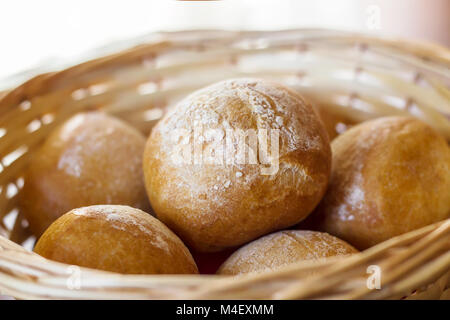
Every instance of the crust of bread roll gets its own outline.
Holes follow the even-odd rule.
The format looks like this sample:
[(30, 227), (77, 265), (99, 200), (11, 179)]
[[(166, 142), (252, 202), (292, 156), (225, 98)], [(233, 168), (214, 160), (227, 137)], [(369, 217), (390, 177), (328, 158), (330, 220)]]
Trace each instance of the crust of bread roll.
[[(148, 196), (157, 217), (173, 230), (190, 246), (199, 251), (216, 251), (243, 244), (267, 233), (294, 225), (306, 217), (316, 206), (324, 194), (330, 174), (331, 156), (329, 142), (325, 129), (310, 104), (295, 92), (281, 85), (257, 79), (235, 79), (214, 84), (190, 95), (180, 103), (157, 124), (147, 142), (144, 157), (144, 173)], [(266, 129), (269, 142), (274, 132), (279, 131), (278, 156), (271, 159), (278, 162), (278, 168), (270, 174), (261, 174), (266, 166), (260, 158), (256, 163), (239, 163), (239, 153), (229, 152), (224, 146), (223, 163), (195, 163), (195, 158), (188, 163), (177, 164), (172, 158), (185, 138), (170, 136), (178, 129), (194, 132), (197, 128), (217, 130), (220, 139), (210, 141), (206, 136), (201, 150), (219, 148), (228, 139), (230, 130), (253, 130), (257, 133)], [(193, 142), (196, 149), (195, 137), (188, 136), (188, 143)], [(275, 143), (270, 142), (270, 149)], [(275, 167), (271, 161), (269, 166)]]
[(326, 195), (316, 210), (300, 227), (310, 227), (327, 232), (347, 241), (359, 249), (365, 249), (393, 237), (450, 217), (450, 150), (446, 141), (430, 127), (417, 119), (409, 117), (385, 117), (359, 124), (336, 138), (332, 143), (333, 159), (332, 174)]
[(354, 247), (344, 241), (325, 233), (315, 231), (297, 230), (286, 230), (273, 233), (251, 242), (238, 250), (234, 253), (222, 264), (217, 273), (223, 275), (235, 275), (251, 273), (257, 273), (269, 271), (298, 262), (318, 259), (335, 256), (346, 256), (358, 252)]
[(127, 124), (118, 119), (99, 112), (90, 112), (75, 115), (52, 132), (42, 146), (34, 155), (29, 164), (25, 174), (24, 187), (20, 197), (20, 207), (29, 222), (30, 228), (36, 236), (41, 235), (50, 224), (60, 216), (71, 209), (89, 205), (102, 204), (120, 204), (132, 206), (149, 211), (149, 203), (145, 191), (142, 167), (142, 156), (145, 144), (145, 139), (142, 134)]
[(138, 209), (126, 206), (112, 205), (98, 205), (75, 209), (65, 214), (55, 221), (45, 232), (37, 243), (34, 251), (44, 257), (53, 260), (69, 264), (108, 271), (129, 274), (194, 274), (198, 273), (196, 265), (189, 251), (179, 238), (162, 223), (151, 215)]

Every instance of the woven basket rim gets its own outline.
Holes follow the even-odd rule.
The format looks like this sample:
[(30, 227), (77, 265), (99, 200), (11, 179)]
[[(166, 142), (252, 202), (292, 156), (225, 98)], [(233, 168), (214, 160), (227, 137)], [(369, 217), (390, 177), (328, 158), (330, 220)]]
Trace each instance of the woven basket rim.
[[(145, 35), (139, 37), (136, 39), (143, 39), (151, 37), (161, 37), (174, 36), (186, 34), (199, 34), (218, 33), (227, 35), (230, 37), (238, 35), (249, 35), (253, 36), (264, 35), (274, 35), (278, 33), (315, 32), (337, 32), (339, 35), (339, 39), (345, 39), (354, 41), (382, 43), (396, 49), (407, 51), (413, 48), (426, 56), (431, 57), (447, 64), (450, 66), (450, 49), (440, 44), (424, 40), (415, 40), (386, 35), (367, 34), (360, 32), (341, 30), (322, 28), (295, 28), (293, 29), (267, 30), (243, 30), (239, 31), (233, 30), (209, 29), (196, 29), (173, 31), (163, 31), (151, 32)], [(72, 69), (78, 68), (81, 65), (103, 61), (110, 58), (124, 55), (131, 51), (139, 49), (142, 44), (135, 44), (125, 49), (121, 49), (116, 52), (86, 60), (86, 61), (74, 64), (61, 70), (56, 70), (42, 73), (32, 77), (3, 94), (3, 96), (0, 91), (0, 103), (5, 100), (16, 91), (34, 81), (34, 79), (42, 77), (51, 78), (55, 77)], [(163, 44), (169, 40), (155, 39), (144, 45), (152, 45)]]
[[(108, 55), (92, 59), (59, 71), (45, 73), (32, 78), (8, 92), (3, 97), (0, 93), (0, 106), (16, 105), (20, 101), (27, 98), (30, 91), (33, 95), (38, 96), (51, 90), (48, 84), (74, 72), (81, 74), (87, 70), (109, 64), (113, 61), (120, 61), (125, 57), (145, 49), (158, 48), (181, 41), (174, 38), (188, 34), (215, 34), (220, 33), (226, 39), (234, 39), (238, 36), (249, 36), (257, 38), (271, 35), (302, 32), (311, 33), (313, 38), (315, 33), (332, 33), (324, 36), (357, 43), (381, 44), (406, 53), (415, 55), (447, 65), (448, 69), (443, 71), (450, 80), (450, 49), (442, 46), (421, 41), (419, 42), (391, 37), (372, 35), (366, 35), (362, 33), (321, 29), (302, 28), (273, 31), (239, 31), (208, 29), (181, 31), (159, 32), (149, 34), (143, 37), (154, 37), (154, 40)], [(221, 280), (216, 283), (214, 279), (226, 279), (230, 280), (230, 276), (204, 275), (187, 276), (179, 275), (175, 276), (159, 275), (121, 275), (103, 271), (84, 268), (80, 268), (84, 274), (94, 277), (113, 276), (112, 285), (118, 281), (129, 281), (134, 284), (134, 279), (147, 279), (147, 289), (152, 287), (149, 281), (155, 281), (154, 286), (165, 279), (165, 290), (170, 293), (170, 283), (177, 281), (183, 282), (183, 298), (207, 298), (207, 290), (215, 290), (220, 291), (216, 286), (225, 286), (225, 282)], [(14, 252), (18, 255), (7, 262), (17, 267), (33, 270), (32, 263), (39, 261), (46, 261), (35, 268), (34, 272), (44, 272), (43, 283), (38, 284), (40, 279), (26, 278), (30, 275), (24, 272), (25, 278), (24, 283), (45, 286), (46, 282), (51, 283), (52, 275), (60, 283), (65, 276), (65, 269), (68, 265), (44, 259), (26, 250), (0, 235), (0, 290), (2, 269), (11, 271), (14, 276), (13, 268), (9, 264), (1, 265), (7, 258), (5, 252)], [(392, 251), (396, 246), (401, 247), (413, 238), (424, 241), (430, 237), (441, 243), (450, 236), (450, 219), (416, 230), (389, 240), (351, 257), (340, 259), (336, 263), (344, 267), (356, 263), (361, 263), (378, 254), (380, 250)], [(319, 262), (302, 262), (297, 265), (284, 268), (279, 271), (256, 275), (247, 275), (239, 277), (239, 285), (256, 281), (269, 281), (270, 275), (277, 274), (296, 279), (293, 275), (294, 271), (311, 269), (319, 266), (325, 268), (335, 263), (336, 259), (329, 258)], [(440, 276), (445, 275), (445, 265), (450, 271), (450, 257), (448, 254), (441, 257), (438, 264), (432, 268)], [(308, 292), (309, 296), (304, 293), (307, 297), (314, 297), (314, 290)], [(234, 280), (227, 285), (228, 289), (236, 284)], [(176, 299), (177, 295), (173, 294), (168, 297)], [(211, 284), (205, 284), (206, 279), (211, 280)], [(47, 271), (41, 269), (44, 265), (48, 267)], [(416, 279), (417, 283), (422, 283), (423, 279)], [(290, 298), (289, 293), (281, 298)], [(197, 288), (195, 282), (202, 282)], [(0, 109), (0, 118), (4, 112)], [(192, 286), (196, 290), (189, 291)], [(146, 297), (142, 292), (140, 297)], [(331, 277), (334, 273), (330, 271)]]
[[(110, 298), (115, 299), (121, 298), (122, 291), (132, 288), (139, 291), (138, 300), (146, 297), (146, 290), (161, 286), (163, 291), (170, 291), (177, 290), (183, 291), (181, 295), (174, 294), (164, 295), (160, 299), (210, 299), (208, 295), (210, 290), (218, 292), (254, 285), (260, 282), (266, 282), (271, 280), (275, 274), (282, 278), (291, 276), (300, 270), (307, 271), (319, 268), (328, 268), (328, 275), (332, 275), (358, 264), (370, 261), (386, 250), (393, 250), (400, 243), (415, 241), (421, 242), (428, 237), (428, 241), (418, 246), (417, 254), (433, 239), (440, 238), (444, 241), (450, 237), (450, 218), (446, 220), (397, 236), (351, 256), (322, 258), (316, 261), (304, 261), (282, 267), (276, 270), (254, 274), (248, 274), (236, 276), (217, 275), (137, 275), (123, 274), (70, 265), (46, 259), (33, 252), (26, 251), (23, 247), (5, 238), (0, 235), (0, 262), (6, 260), (10, 263), (9, 268), (25, 269), (32, 268), (35, 273), (43, 273), (39, 276), (28, 277), (22, 281), (22, 285), (33, 285), (37, 287), (55, 286), (63, 293), (73, 292), (73, 289), (67, 288), (67, 271), (74, 267), (83, 275), (80, 291), (86, 290), (95, 297), (98, 287), (114, 288), (117, 292)], [(435, 280), (445, 277), (450, 285), (450, 251), (444, 255), (437, 267), (437, 271), (430, 278)], [(315, 276), (300, 281), (313, 283), (313, 288), (307, 289), (307, 299), (313, 298), (315, 293), (314, 286), (319, 284)], [(364, 287), (361, 293), (356, 292), (353, 299), (359, 299), (362, 292), (372, 290)], [(288, 295), (287, 297), (274, 295), (274, 299), (293, 299)], [(13, 256), (7, 258), (9, 252), (14, 252)], [(149, 296), (153, 299), (159, 299), (159, 297)], [(0, 263), (0, 271), (4, 266)], [(338, 295), (336, 299), (343, 299)], [(77, 297), (68, 295), (73, 299)], [(53, 276), (56, 281), (51, 281)], [(14, 278), (14, 272), (10, 275)], [(424, 283), (423, 279), (418, 283)], [(106, 298), (100, 295), (100, 299)], [(231, 298), (225, 296), (225, 300)], [(422, 235), (427, 235), (421, 239)], [(412, 246), (417, 246), (415, 242)], [(431, 280), (427, 276), (426, 280)]]

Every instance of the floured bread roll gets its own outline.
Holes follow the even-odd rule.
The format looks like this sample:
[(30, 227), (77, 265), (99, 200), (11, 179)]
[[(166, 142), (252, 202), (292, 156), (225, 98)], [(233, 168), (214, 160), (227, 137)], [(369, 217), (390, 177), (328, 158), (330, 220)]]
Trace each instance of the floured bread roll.
[(393, 237), (450, 217), (450, 149), (446, 141), (429, 126), (414, 118), (406, 117), (386, 117), (362, 123), (352, 128), (336, 138), (332, 143), (333, 159), (332, 174), (326, 195), (317, 209), (307, 220), (303, 226), (325, 231), (347, 241), (359, 249), (364, 249)]
[(196, 265), (189, 251), (178, 237), (156, 218), (140, 210), (126, 206), (112, 205), (99, 205), (75, 209), (65, 214), (55, 221), (44, 233), (36, 245), (34, 251), (46, 258), (69, 264), (127, 274), (193, 274), (198, 273)]
[(133, 206), (145, 210), (149, 210), (149, 203), (146, 195), (142, 170), (142, 156), (145, 144), (145, 139), (142, 134), (127, 124), (118, 119), (99, 112), (91, 112), (77, 114), (65, 122), (51, 133), (40, 149), (34, 153), (25, 174), (25, 184), (20, 200), (21, 209), (29, 222), (30, 228), (36, 236), (41, 235), (50, 224), (60, 216), (71, 209), (89, 205), (102, 204), (120, 204)]
[(147, 192), (153, 208), (159, 218), (174, 231), (189, 245), (200, 251), (215, 251), (245, 243), (267, 233), (294, 225), (306, 217), (315, 207), (325, 192), (330, 172), (331, 156), (329, 142), (325, 129), (310, 105), (295, 92), (278, 84), (255, 79), (236, 79), (217, 83), (193, 93), (181, 102), (158, 123), (148, 140), (144, 155), (144, 170)]
[(328, 257), (337, 256), (343, 256), (358, 252), (358, 251), (346, 242), (326, 233), (310, 231), (294, 230), (286, 230), (267, 235), (246, 245), (235, 252), (222, 264), (217, 273), (224, 275), (233, 275), (263, 272), (273, 270), (290, 264), (308, 260), (315, 260)]

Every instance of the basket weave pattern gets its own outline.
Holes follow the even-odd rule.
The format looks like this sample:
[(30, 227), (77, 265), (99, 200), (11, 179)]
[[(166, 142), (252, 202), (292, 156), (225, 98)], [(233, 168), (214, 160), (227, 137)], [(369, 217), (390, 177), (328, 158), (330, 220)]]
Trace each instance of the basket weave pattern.
[[(28, 225), (16, 205), (23, 185), (23, 171), (34, 151), (55, 127), (79, 111), (100, 109), (123, 119), (146, 134), (174, 103), (189, 92), (215, 81), (233, 77), (256, 77), (272, 79), (287, 84), (310, 98), (314, 103), (357, 122), (386, 115), (412, 114), (431, 125), (450, 142), (450, 51), (440, 47), (327, 30), (290, 30), (273, 32), (247, 32), (197, 31), (154, 34), (139, 40), (142, 44), (109, 56), (89, 61), (62, 71), (40, 75), (12, 90), (0, 95), (0, 292), (17, 298), (150, 299), (321, 299), (332, 298), (355, 299), (429, 299), (450, 298), (450, 219), (394, 238), (358, 254), (342, 259), (331, 258), (315, 262), (304, 262), (269, 273), (231, 278), (223, 276), (140, 276), (122, 275), (82, 268), (76, 269), (78, 285), (74, 288), (71, 284), (74, 269), (67, 265), (49, 261), (29, 251), (35, 240), (28, 231)], [(381, 269), (381, 289), (367, 289), (368, 268), (372, 264)]]

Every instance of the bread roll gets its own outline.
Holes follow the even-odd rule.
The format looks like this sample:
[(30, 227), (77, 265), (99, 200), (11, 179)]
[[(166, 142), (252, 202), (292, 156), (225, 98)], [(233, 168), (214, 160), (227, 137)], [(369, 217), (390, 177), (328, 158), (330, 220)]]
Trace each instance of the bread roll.
[[(240, 245), (267, 233), (294, 225), (306, 217), (315, 207), (325, 192), (330, 172), (331, 155), (328, 138), (324, 128), (310, 105), (298, 94), (278, 84), (254, 79), (236, 79), (218, 83), (193, 93), (181, 102), (158, 123), (148, 140), (144, 155), (144, 170), (147, 192), (153, 208), (159, 218), (174, 231), (189, 245), (200, 251), (216, 251), (229, 247)], [(238, 129), (247, 134), (247, 139), (240, 137)], [(183, 146), (188, 146), (185, 153), (179, 153)]]
[(315, 108), (318, 113), (321, 120), (326, 130), (330, 140), (331, 141), (339, 135), (347, 130), (356, 123), (352, 120), (346, 116), (332, 109), (320, 104), (315, 104)]
[(196, 265), (189, 251), (178, 237), (163, 224), (155, 218), (140, 210), (126, 206), (112, 205), (98, 205), (75, 209), (65, 214), (55, 221), (44, 233), (36, 245), (34, 251), (44, 257), (53, 260), (69, 264), (115, 272), (127, 274), (193, 274), (198, 272)]
[(416, 119), (408, 117), (386, 117), (363, 123), (352, 128), (335, 139), (332, 144), (333, 158), (332, 175), (329, 188), (322, 202), (306, 223), (316, 229), (325, 231), (347, 241), (359, 249), (364, 249), (398, 235), (450, 217), (450, 150), (445, 140), (429, 126)]
[(224, 275), (236, 275), (250, 273), (258, 273), (273, 270), (290, 264), (308, 260), (315, 260), (328, 257), (337, 256), (343, 256), (359, 252), (348, 243), (326, 233), (310, 231), (294, 230), (287, 230), (270, 234), (252, 242), (239, 249), (226, 260), (219, 269), (217, 273)]
[(25, 215), (34, 234), (38, 236), (55, 220), (60, 216), (71, 209), (88, 205), (101, 204), (123, 204), (149, 211), (149, 203), (146, 195), (142, 170), (142, 156), (145, 144), (145, 138), (137, 131), (125, 123), (115, 118), (99, 112), (90, 112), (75, 115), (52, 132), (42, 146), (33, 156), (26, 171), (24, 188), (20, 200), (20, 206)]

